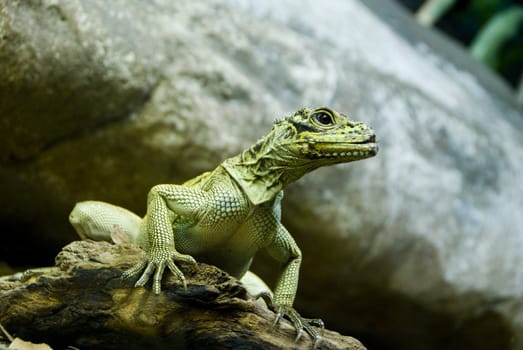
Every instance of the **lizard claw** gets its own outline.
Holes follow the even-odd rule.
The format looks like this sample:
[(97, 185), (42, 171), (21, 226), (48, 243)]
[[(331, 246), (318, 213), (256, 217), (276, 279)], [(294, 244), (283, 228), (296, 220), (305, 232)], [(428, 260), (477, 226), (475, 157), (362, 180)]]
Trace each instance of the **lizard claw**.
[(281, 313), (277, 313), (272, 325), (275, 326), (280, 322), (283, 317), (283, 314)]
[(165, 254), (161, 253), (151, 253), (150, 256), (143, 259), (137, 264), (122, 274), (122, 278), (125, 279), (130, 278), (139, 274), (143, 269), (143, 272), (140, 277), (135, 283), (135, 287), (141, 287), (145, 285), (149, 279), (153, 276), (153, 291), (155, 294), (159, 294), (161, 290), (161, 280), (166, 267), (181, 281), (185, 291), (187, 288), (187, 283), (184, 275), (175, 263), (174, 261), (181, 261), (193, 264), (197, 266), (197, 262), (192, 256), (175, 252)]
[(294, 341), (296, 343), (297, 343), (301, 337), (303, 333), (303, 329), (299, 329), (298, 328), (296, 337)]
[(321, 340), (321, 333), (314, 327), (319, 327), (323, 334), (324, 325), (323, 321), (319, 319), (310, 319), (302, 317), (295, 309), (290, 306), (280, 305), (276, 307), (277, 313), (274, 322), (276, 325), (285, 315), (291, 321), (296, 329), (297, 333), (295, 340), (297, 343), (305, 331), (307, 333), (313, 338), (314, 344), (315, 349)]
[[(298, 342), (304, 331), (312, 337), (314, 341), (314, 348), (316, 348), (320, 341), (323, 335), (324, 323), (321, 319), (311, 319), (302, 317), (295, 309), (290, 306), (280, 305), (275, 305), (274, 303), (272, 294), (266, 291), (256, 294), (255, 299), (262, 298), (266, 303), (270, 309), (276, 311), (276, 316), (273, 322), (273, 326), (277, 325), (284, 316), (288, 317), (296, 328), (297, 334), (294, 342)], [(314, 327), (320, 328), (321, 334), (317, 331)]]
[(136, 275), (146, 267), (148, 260), (147, 258), (143, 258), (140, 262), (136, 264), (124, 272), (123, 272), (121, 277), (123, 280), (131, 278)]

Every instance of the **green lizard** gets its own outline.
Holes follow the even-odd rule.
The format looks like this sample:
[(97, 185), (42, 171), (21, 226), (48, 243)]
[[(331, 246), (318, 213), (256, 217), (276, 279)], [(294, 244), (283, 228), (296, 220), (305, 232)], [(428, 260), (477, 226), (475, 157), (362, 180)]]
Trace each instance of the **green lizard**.
[(182, 261), (192, 263), (198, 261), (212, 264), (241, 279), (250, 267), (253, 257), (258, 250), (264, 249), (282, 265), (281, 273), (270, 301), (277, 314), (275, 324), (284, 316), (289, 318), (297, 330), (297, 340), (305, 330), (317, 343), (320, 338), (319, 331), (312, 326), (323, 324), (320, 320), (305, 319), (293, 308), (298, 282), (302, 253), (291, 235), (281, 223), (281, 203), (284, 187), (318, 167), (368, 158), (377, 154), (378, 148), (373, 130), (363, 123), (355, 121), (325, 106), (315, 109), (303, 109), (284, 119), (275, 122), (270, 133), (244, 152), (226, 160), (215, 169), (179, 185), (165, 184), (154, 186), (149, 192), (147, 202), (147, 213), (143, 219), (124, 209), (106, 203), (90, 201), (78, 203), (70, 216), (70, 221), (82, 237), (100, 238), (116, 231), (121, 231), (145, 250), (147, 257), (122, 275), (126, 278), (140, 276), (134, 286), (144, 286), (152, 276), (153, 291), (159, 295), (164, 271), (166, 267), (186, 286), (184, 275), (175, 262)]

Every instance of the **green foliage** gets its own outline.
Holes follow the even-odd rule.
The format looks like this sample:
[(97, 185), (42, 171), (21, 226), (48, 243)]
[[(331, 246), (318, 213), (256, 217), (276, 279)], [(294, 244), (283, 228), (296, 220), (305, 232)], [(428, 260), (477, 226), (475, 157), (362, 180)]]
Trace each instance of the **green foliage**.
[[(517, 6), (515, 5), (499, 12), (488, 20), (476, 36), (470, 47), (470, 51), (473, 57), (495, 69), (500, 69), (502, 51), (504, 44), (517, 35), (518, 32), (523, 23), (523, 6)], [(517, 50), (513, 48), (508, 48), (510, 54), (518, 56)]]
[(456, 0), (428, 0), (421, 6), (416, 15), (419, 22), (423, 25), (427, 26), (431, 26), (435, 24), (451, 7), (455, 5)]
[(522, 76), (523, 68), (523, 7), (518, 0), (425, 0), (417, 13), (417, 17), (421, 24), (430, 26), (434, 25), (465, 45), (470, 47), (470, 51), (473, 57), (495, 70), (514, 86), (518, 83)]
[(476, 17), (479, 23), (483, 25), (487, 23), (491, 19), (493, 15), (499, 12), (512, 5), (515, 1), (507, 0), (474, 0), (470, 1), (468, 7), (467, 5), (468, 11), (472, 16)]

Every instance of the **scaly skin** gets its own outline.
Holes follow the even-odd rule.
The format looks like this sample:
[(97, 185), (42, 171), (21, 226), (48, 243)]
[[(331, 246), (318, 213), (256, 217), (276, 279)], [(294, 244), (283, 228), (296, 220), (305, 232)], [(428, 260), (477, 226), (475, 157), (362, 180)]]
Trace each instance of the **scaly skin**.
[[(141, 222), (138, 237), (132, 239), (138, 242), (147, 253), (142, 261), (123, 274), (125, 278), (139, 276), (135, 286), (144, 286), (153, 277), (153, 292), (160, 293), (163, 273), (166, 267), (186, 285), (184, 275), (175, 263), (182, 261), (193, 263), (197, 261), (209, 263), (219, 267), (239, 279), (246, 273), (256, 252), (265, 248), (283, 266), (271, 302), (277, 314), (276, 323), (284, 316), (288, 317), (296, 327), (299, 337), (304, 330), (311, 335), (317, 343), (321, 336), (313, 325), (322, 325), (321, 321), (302, 318), (292, 307), (297, 289), (299, 272), (302, 256), (300, 249), (281, 222), (281, 203), (284, 188), (305, 174), (321, 166), (358, 160), (374, 156), (378, 150), (374, 132), (364, 124), (353, 120), (326, 107), (314, 109), (303, 109), (284, 119), (276, 122), (268, 135), (240, 154), (226, 160), (214, 170), (203, 174), (180, 185), (157, 185), (150, 190), (147, 203), (147, 213)], [(98, 202), (96, 209), (93, 204), (72, 211), (71, 221), (76, 228), (85, 231), (122, 230), (127, 234), (129, 223), (135, 221), (132, 213), (122, 214), (125, 209)], [(108, 206), (104, 215), (113, 216), (114, 221), (110, 224), (103, 220), (103, 229), (93, 230), (102, 205)]]

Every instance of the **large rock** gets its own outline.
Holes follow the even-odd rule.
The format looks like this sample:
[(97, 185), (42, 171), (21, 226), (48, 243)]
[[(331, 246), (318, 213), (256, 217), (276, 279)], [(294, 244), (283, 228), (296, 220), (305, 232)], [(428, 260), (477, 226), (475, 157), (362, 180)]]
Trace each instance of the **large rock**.
[[(364, 339), (371, 348), (426, 349), (519, 349), (523, 347), (523, 188), (520, 175), (523, 171), (523, 117), (508, 89), (492, 75), (443, 38), (420, 27), (391, 3), (380, 1), (212, 1), (155, 1), (147, 3), (116, 1), (73, 2), (59, 1), (5, 3), (2, 20), (2, 47), (9, 47), (13, 62), (8, 71), (1, 69), (0, 92), (22, 91), (11, 104), (0, 104), (3, 125), (13, 125), (15, 112), (24, 123), (17, 132), (1, 129), (8, 142), (2, 150), (1, 191), (6, 204), (0, 213), (4, 242), (1, 253), (11, 263), (28, 261), (35, 251), (54, 250), (73, 237), (65, 218), (76, 200), (102, 199), (143, 213), (147, 189), (155, 183), (180, 181), (210, 168), (254, 141), (268, 129), (272, 120), (303, 106), (330, 105), (374, 126), (381, 141), (381, 153), (372, 160), (318, 170), (287, 190), (283, 218), (305, 253), (297, 306), (312, 317), (323, 317), (330, 327)], [(264, 256), (254, 268), (270, 279), (273, 267)], [(72, 85), (81, 93), (71, 94), (74, 108), (66, 101)], [(46, 78), (57, 93), (45, 94)], [(49, 52), (61, 52), (49, 65)], [(31, 56), (15, 47), (30, 47)], [(30, 33), (37, 31), (42, 38), (35, 41)], [(53, 242), (49, 249), (41, 246), (45, 240)], [(52, 40), (53, 49), (39, 43)], [(21, 241), (19, 232), (30, 236)], [(14, 134), (35, 136), (28, 139)]]

